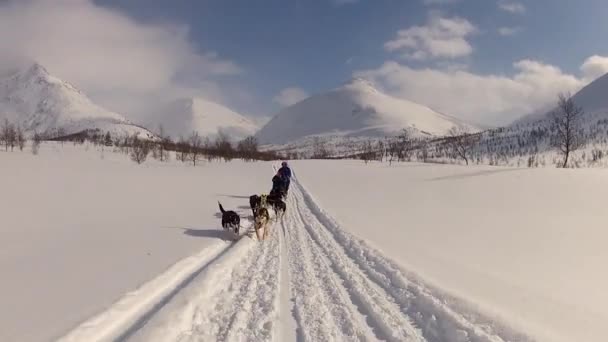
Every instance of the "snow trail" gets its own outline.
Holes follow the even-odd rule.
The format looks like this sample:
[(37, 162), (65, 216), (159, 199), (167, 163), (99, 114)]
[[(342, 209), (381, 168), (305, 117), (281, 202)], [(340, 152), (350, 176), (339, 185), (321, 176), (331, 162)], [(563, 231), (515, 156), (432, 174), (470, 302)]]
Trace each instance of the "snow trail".
[(82, 341), (94, 339), (99, 340), (109, 340), (118, 339), (120, 332), (126, 332), (136, 326), (172, 298), (178, 291), (189, 283), (196, 275), (204, 270), (213, 260), (229, 250), (233, 246), (219, 243), (205, 249), (198, 254), (184, 259), (174, 265), (161, 275), (137, 289), (127, 294), (105, 311), (85, 322), (60, 339), (61, 342)]
[[(382, 306), (385, 310), (394, 303), (398, 306), (401, 314), (421, 332), (421, 340), (433, 342), (452, 341), (490, 342), (509, 341), (531, 341), (532, 339), (474, 311), (464, 303), (424, 284), (413, 275), (408, 274), (392, 261), (385, 257), (378, 251), (368, 246), (365, 241), (356, 238), (344, 230), (316, 203), (312, 197), (299, 183), (295, 181), (294, 193), (297, 198), (296, 205), (308, 223), (309, 232), (314, 235), (318, 234), (320, 243), (325, 244), (327, 253), (335, 256), (332, 260), (343, 260), (352, 272), (362, 272), (362, 282), (368, 282), (371, 289), (375, 285), (384, 290), (382, 294), (391, 304)], [(314, 226), (318, 229), (310, 228)]]
[(212, 265), (207, 272), (201, 273), (198, 279), (185, 289), (171, 302), (128, 340), (135, 341), (199, 341), (214, 340), (231, 341), (254, 340), (269, 340), (273, 333), (273, 324), (276, 320), (276, 298), (279, 284), (277, 280), (279, 271), (278, 240), (274, 237), (261, 243), (252, 238), (253, 234), (249, 232), (238, 242), (240, 249), (225, 254)]
[(165, 294), (144, 305), (137, 301), (120, 301), (106, 312), (83, 324), (65, 337), (62, 341), (181, 341), (379, 341), (480, 342), (525, 341), (531, 339), (477, 313), (459, 301), (428, 286), (374, 249), (341, 228), (339, 224), (316, 203), (313, 198), (294, 177), (287, 203), (285, 216), (271, 220), (269, 239), (258, 242), (253, 231), (248, 231), (241, 239), (227, 247), (221, 243), (200, 253), (196, 267), (182, 267), (162, 275), (145, 286), (146, 293), (158, 292)]

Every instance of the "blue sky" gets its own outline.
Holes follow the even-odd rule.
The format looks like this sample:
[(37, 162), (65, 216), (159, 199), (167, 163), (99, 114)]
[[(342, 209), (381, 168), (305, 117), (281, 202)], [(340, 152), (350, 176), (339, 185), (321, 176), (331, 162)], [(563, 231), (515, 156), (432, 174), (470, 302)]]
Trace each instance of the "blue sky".
[[(429, 5), (423, 0), (365, 0), (340, 2), (329, 0), (274, 0), (258, 1), (218, 0), (192, 1), (134, 0), (129, 1), (99, 0), (100, 5), (117, 8), (140, 20), (148, 21), (169, 20), (187, 24), (190, 28), (190, 38), (199, 48), (214, 50), (223, 58), (233, 61), (245, 70), (236, 80), (254, 92), (257, 100), (250, 112), (261, 114), (278, 110), (280, 105), (272, 101), (273, 97), (285, 87), (299, 87), (307, 93), (314, 93), (337, 86), (348, 79), (358, 70), (377, 68), (389, 59), (414, 68), (439, 67), (454, 63), (478, 74), (514, 74), (513, 62), (524, 59), (532, 59), (559, 67), (566, 73), (578, 75), (583, 61), (591, 55), (608, 55), (608, 45), (603, 44), (603, 37), (608, 36), (608, 4), (601, 0), (571, 1), (563, 0), (507, 1), (479, 0), (439, 1)], [(430, 15), (468, 20), (476, 29), (468, 38), (472, 53), (456, 58), (414, 60), (400, 57), (398, 52), (386, 51), (384, 43), (394, 38), (397, 31), (426, 24)], [(504, 36), (499, 33), (500, 28), (511, 35)]]
[[(601, 0), (323, 0), (59, 0), (0, 1), (0, 14), (18, 18), (24, 12), (42, 22), (54, 15), (65, 25), (55, 33), (47, 27), (39, 28), (43, 35), (56, 35), (55, 43), (94, 59), (102, 52), (105, 58), (93, 65), (80, 62), (82, 69), (125, 70), (131, 75), (122, 79), (101, 73), (95, 79), (83, 77), (86, 72), (64, 62), (54, 53), (25, 51), (29, 57), (40, 61), (54, 71), (85, 89), (94, 98), (114, 109), (130, 111), (129, 97), (155, 98), (144, 80), (132, 85), (140, 67), (142, 76), (167, 93), (205, 96), (249, 115), (267, 116), (299, 98), (338, 86), (354, 75), (364, 76), (392, 95), (415, 101), (473, 122), (502, 123), (548, 105), (559, 91), (575, 91), (608, 69), (608, 46), (603, 38), (608, 36), (608, 4)], [(36, 33), (36, 28), (25, 18), (14, 25), (28, 26), (23, 31)], [(24, 38), (40, 45), (33, 34)]]

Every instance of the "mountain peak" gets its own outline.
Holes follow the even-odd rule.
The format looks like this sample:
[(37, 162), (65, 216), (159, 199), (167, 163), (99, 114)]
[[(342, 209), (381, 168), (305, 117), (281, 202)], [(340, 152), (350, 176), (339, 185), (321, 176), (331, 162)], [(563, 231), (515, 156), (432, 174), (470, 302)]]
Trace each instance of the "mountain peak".
[(21, 76), (29, 79), (34, 78), (41, 79), (39, 78), (45, 79), (49, 79), (50, 75), (47, 69), (42, 65), (36, 62), (35, 62), (27, 68), (20, 73)]
[(198, 97), (183, 97), (175, 100), (161, 107), (148, 118), (146, 124), (152, 127), (162, 124), (166, 134), (174, 138), (189, 136), (194, 130), (205, 137), (215, 138), (220, 131), (227, 133), (232, 140), (237, 141), (247, 136), (254, 134), (258, 127), (247, 118), (220, 104), (204, 98)]
[(376, 90), (376, 87), (372, 81), (361, 77), (355, 77), (353, 78), (352, 78), (343, 85), (346, 86), (352, 86), (357, 87), (370, 88)]
[(404, 129), (410, 129), (425, 135), (444, 135), (454, 126), (469, 126), (446, 115), (436, 112), (425, 106), (409, 101), (387, 95), (376, 89), (372, 82), (363, 78), (354, 78), (340, 87), (331, 90), (327, 92), (314, 95), (305, 100), (283, 109), (260, 130), (257, 135), (261, 142), (265, 144), (282, 144), (308, 137), (322, 135), (357, 137), (381, 137), (393, 135)]
[(42, 65), (36, 62), (29, 67), (29, 71), (33, 73), (40, 74), (48, 75), (49, 74), (47, 69)]
[(137, 134), (142, 136), (151, 136), (147, 130), (134, 126), (125, 118), (121, 115), (105, 109), (94, 103), (83, 93), (68, 83), (50, 74), (45, 67), (38, 63), (34, 63), (8, 77), (0, 80), (0, 119), (6, 118), (20, 125), (27, 131), (36, 131), (40, 133), (50, 133), (60, 128), (69, 134), (96, 129), (114, 134)]

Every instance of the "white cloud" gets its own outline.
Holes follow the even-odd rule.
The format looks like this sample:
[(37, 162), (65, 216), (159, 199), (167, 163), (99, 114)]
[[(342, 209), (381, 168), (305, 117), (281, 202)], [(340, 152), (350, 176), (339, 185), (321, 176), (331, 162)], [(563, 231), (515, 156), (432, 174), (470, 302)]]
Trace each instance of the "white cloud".
[(507, 0), (499, 0), (498, 2), (498, 6), (501, 10), (515, 14), (522, 14), (526, 12), (526, 7), (521, 3), (513, 1)]
[(297, 87), (289, 87), (280, 91), (273, 99), (274, 102), (279, 104), (284, 107), (290, 106), (307, 98), (308, 94), (302, 89)]
[(583, 76), (588, 80), (586, 81), (592, 81), (608, 73), (608, 57), (599, 56), (595, 55), (590, 57), (585, 61), (581, 67), (581, 71), (583, 72)]
[(51, 73), (76, 85), (103, 105), (111, 109), (124, 112), (135, 110), (148, 102), (171, 96), (201, 95), (218, 100), (222, 97), (221, 84), (216, 80), (224, 77), (239, 74), (241, 69), (237, 64), (222, 59), (212, 51), (203, 52), (189, 41), (187, 26), (168, 23), (141, 23), (117, 11), (97, 6), (90, 0), (15, 0), (0, 4), (0, 46), (3, 52), (0, 56), (0, 69), (12, 68), (15, 59), (41, 62)]
[(498, 33), (502, 36), (513, 36), (518, 34), (523, 31), (523, 28), (521, 27), (501, 27), (498, 29)]
[(596, 76), (608, 70), (608, 57), (593, 56), (582, 65), (583, 75), (579, 77), (565, 73), (555, 66), (532, 60), (522, 60), (513, 64), (514, 72), (512, 76), (491, 74), (484, 75), (465, 70), (453, 69), (415, 69), (391, 60), (376, 69), (357, 72), (356, 75), (368, 78), (380, 85), (390, 94), (424, 104), (442, 112), (473, 122), (488, 124), (506, 124), (519, 117), (545, 107), (553, 103), (557, 94), (566, 91), (575, 92), (588, 83), (591, 75)]
[(473, 48), (465, 38), (477, 31), (474, 25), (467, 20), (459, 17), (446, 18), (436, 14), (431, 14), (425, 26), (415, 26), (402, 30), (398, 31), (396, 39), (386, 42), (384, 46), (387, 51), (393, 52), (397, 51), (402, 53), (404, 57), (419, 60), (430, 58), (455, 58), (462, 57), (472, 54)]

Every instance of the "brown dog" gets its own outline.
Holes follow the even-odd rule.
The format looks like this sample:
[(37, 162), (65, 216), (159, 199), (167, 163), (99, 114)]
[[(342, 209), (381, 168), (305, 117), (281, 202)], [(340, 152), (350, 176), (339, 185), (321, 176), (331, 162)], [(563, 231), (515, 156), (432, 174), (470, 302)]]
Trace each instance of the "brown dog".
[[(270, 218), (269, 211), (265, 208), (263, 207), (258, 209), (257, 214), (255, 218), (254, 226), (258, 240), (265, 240), (268, 234), (269, 230), (268, 221), (269, 223)], [(260, 235), (260, 230), (264, 228), (264, 232), (262, 238)]]

